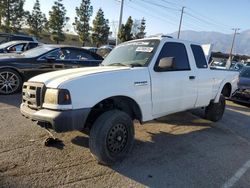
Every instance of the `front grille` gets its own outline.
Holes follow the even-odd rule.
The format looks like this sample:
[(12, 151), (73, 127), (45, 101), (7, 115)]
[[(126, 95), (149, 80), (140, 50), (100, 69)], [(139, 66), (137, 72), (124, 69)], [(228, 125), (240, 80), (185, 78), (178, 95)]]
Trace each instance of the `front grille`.
[(42, 83), (26, 82), (23, 84), (22, 95), (22, 102), (29, 106), (30, 108), (34, 109), (38, 109), (42, 107), (43, 100), (45, 91), (45, 85)]

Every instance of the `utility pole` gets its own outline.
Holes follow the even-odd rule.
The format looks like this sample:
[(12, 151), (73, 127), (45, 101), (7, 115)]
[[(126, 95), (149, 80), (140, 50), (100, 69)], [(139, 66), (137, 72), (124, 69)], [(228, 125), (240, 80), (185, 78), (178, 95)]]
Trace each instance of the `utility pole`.
[(117, 35), (116, 40), (116, 45), (120, 44), (119, 43), (119, 40), (118, 35), (121, 28), (122, 22), (123, 10), (124, 0), (121, 0), (120, 13), (119, 22)]
[(226, 69), (229, 69), (231, 67), (232, 59), (232, 54), (235, 41), (236, 35), (236, 34), (240, 34), (236, 32), (240, 30), (240, 28), (232, 28), (232, 30), (234, 30), (233, 40), (232, 43), (231, 48), (229, 54), (229, 58), (226, 64)]
[(184, 7), (185, 8), (183, 5), (181, 12), (181, 16), (179, 25), (178, 36), (177, 38), (179, 39), (180, 35), (181, 28), (183, 15), (184, 11)]

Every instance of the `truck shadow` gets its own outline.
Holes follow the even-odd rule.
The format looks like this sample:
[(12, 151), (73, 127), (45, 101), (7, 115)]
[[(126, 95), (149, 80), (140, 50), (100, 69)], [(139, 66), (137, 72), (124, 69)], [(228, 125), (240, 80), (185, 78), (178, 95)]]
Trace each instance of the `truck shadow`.
[[(230, 118), (237, 115), (237, 119), (247, 120), (249, 116), (230, 110), (226, 110), (224, 118), (219, 122), (215, 123), (202, 119), (203, 115), (202, 110), (196, 110), (193, 112), (184, 112), (171, 115), (161, 118), (151, 122), (147, 123), (145, 127), (136, 125), (136, 137), (134, 147), (132, 151), (125, 160), (120, 163), (110, 167), (112, 169), (122, 175), (144, 186), (151, 187), (219, 187), (227, 180), (228, 171), (228, 167), (234, 161), (234, 165), (239, 166), (248, 159), (246, 153), (250, 154), (249, 145), (240, 140), (229, 131), (223, 128), (224, 124), (231, 124), (231, 126), (239, 126)], [(78, 136), (72, 140), (72, 143), (84, 147), (88, 147), (88, 136)]]
[(1, 103), (9, 106), (11, 106), (18, 107), (18, 109), (22, 101), (22, 98), (21, 93), (16, 93), (18, 94), (8, 95), (0, 95), (0, 105)]

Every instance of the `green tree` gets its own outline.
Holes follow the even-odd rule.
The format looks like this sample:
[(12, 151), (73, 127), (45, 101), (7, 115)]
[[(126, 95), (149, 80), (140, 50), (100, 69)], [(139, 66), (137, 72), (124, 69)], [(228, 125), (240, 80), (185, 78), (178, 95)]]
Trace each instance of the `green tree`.
[(55, 1), (51, 11), (49, 11), (49, 16), (48, 27), (51, 33), (52, 33), (51, 38), (52, 41), (54, 41), (58, 44), (63, 41), (65, 40), (65, 36), (63, 32), (63, 29), (67, 22), (69, 18), (67, 17), (66, 16), (66, 10), (63, 4), (62, 5), (62, 0), (58, 0), (56, 1)]
[(89, 42), (90, 30), (91, 29), (89, 23), (91, 15), (92, 17), (93, 12), (93, 8), (91, 5), (90, 0), (82, 0), (80, 7), (76, 7), (76, 15), (74, 24), (75, 28), (76, 31), (79, 36), (80, 41), (81, 41), (83, 46), (85, 46), (85, 44), (88, 40)]
[(135, 33), (134, 38), (137, 39), (141, 39), (145, 37), (146, 33), (145, 32), (146, 25), (146, 21), (143, 17), (140, 23), (140, 25), (138, 28), (137, 26), (138, 32)]
[(42, 13), (40, 9), (40, 5), (39, 0), (36, 0), (31, 14), (30, 12), (27, 18), (27, 24), (29, 27), (29, 32), (34, 35), (38, 37), (40, 33), (44, 30), (45, 26), (45, 25), (47, 22), (47, 20), (45, 14)]
[(22, 24), (24, 23), (25, 17), (27, 12), (24, 11), (23, 7), (25, 0), (0, 0), (0, 20), (1, 18), (0, 25), (0, 29), (5, 32), (18, 32), (21, 28)]
[(102, 9), (100, 8), (98, 11), (96, 16), (94, 20), (93, 21), (92, 38), (93, 43), (98, 47), (103, 44), (106, 44), (108, 41), (108, 37), (110, 33), (109, 31), (110, 29), (109, 24), (109, 20), (104, 18), (104, 13)]
[(136, 18), (133, 22), (132, 31), (131, 31), (133, 35), (133, 37), (134, 39), (137, 34), (138, 32), (139, 34), (139, 29), (140, 23), (141, 21), (137, 19)]
[(4, 13), (5, 9), (4, 4), (4, 0), (0, 0), (0, 29), (2, 26), (2, 20)]
[(120, 30), (118, 34), (118, 37), (121, 43), (122, 42), (128, 41), (133, 39), (132, 28), (133, 24), (133, 20), (132, 20), (131, 16), (130, 16), (127, 21), (125, 25), (123, 23)]

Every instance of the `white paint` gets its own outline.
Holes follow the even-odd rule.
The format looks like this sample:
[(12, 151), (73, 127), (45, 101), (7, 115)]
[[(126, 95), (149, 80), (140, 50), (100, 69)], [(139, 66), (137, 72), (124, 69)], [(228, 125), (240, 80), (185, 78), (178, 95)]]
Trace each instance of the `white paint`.
[(233, 175), (235, 176), (232, 176), (227, 182), (226, 181), (222, 187), (223, 188), (229, 188), (234, 186), (237, 181), (239, 181), (239, 180), (245, 173), (250, 167), (250, 160), (249, 160)]
[[(160, 43), (151, 60), (148, 67), (134, 67), (106, 66), (83, 68), (62, 70), (39, 75), (30, 79), (29, 82), (41, 82), (45, 84), (47, 88), (53, 88), (68, 89), (70, 93), (72, 102), (72, 109), (91, 108), (101, 101), (110, 97), (119, 96), (129, 97), (137, 103), (142, 113), (142, 121), (144, 122), (176, 112), (199, 107), (207, 106), (213, 98), (217, 103), (224, 84), (228, 82), (232, 84), (233, 92), (237, 85), (235, 77), (239, 74), (232, 71), (215, 71), (208, 68), (200, 69), (197, 68), (191, 47), (192, 42), (178, 40), (166, 37), (150, 38), (150, 40), (160, 40)], [(168, 42), (175, 42), (184, 44), (186, 48), (191, 70), (179, 71), (155, 72), (154, 67), (162, 48)], [(68, 106), (45, 106), (49, 109), (68, 109)], [(142, 45), (145, 39), (135, 41), (135, 43)], [(189, 79), (190, 76), (195, 76), (195, 79)], [(143, 87), (135, 87), (135, 84), (141, 86)], [(120, 44), (123, 45), (128, 45), (132, 43)], [(114, 51), (120, 48), (116, 47)]]

